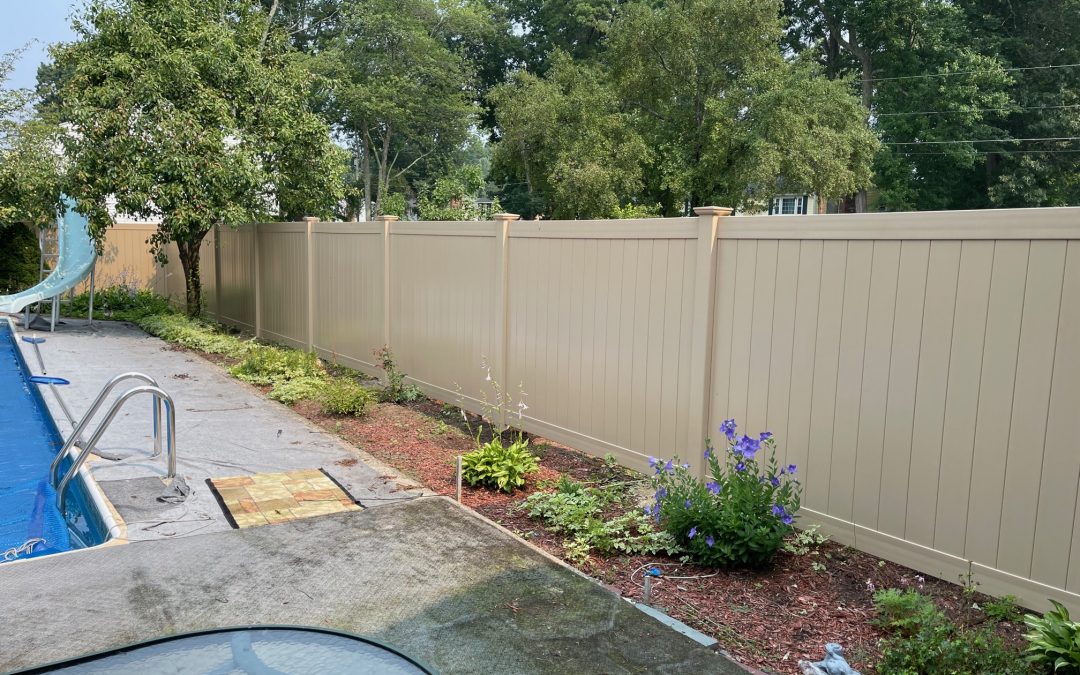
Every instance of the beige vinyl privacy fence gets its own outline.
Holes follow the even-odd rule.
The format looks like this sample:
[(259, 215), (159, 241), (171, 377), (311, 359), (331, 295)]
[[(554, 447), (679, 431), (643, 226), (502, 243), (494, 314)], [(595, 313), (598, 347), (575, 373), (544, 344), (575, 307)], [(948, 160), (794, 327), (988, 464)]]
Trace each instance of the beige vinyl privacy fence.
[[(967, 575), (989, 593), (1017, 595), (1028, 607), (1043, 608), (1052, 596), (1080, 612), (1080, 208), (760, 218), (729, 216), (727, 210), (708, 208), (692, 218), (609, 221), (517, 221), (507, 216), (492, 222), (275, 223), (223, 231), (209, 240), (203, 268), (210, 314), (224, 322), (375, 374), (373, 350), (389, 344), (405, 372), (430, 395), (453, 402), (458, 385), (474, 410), (485, 384), (482, 360), (512, 391), (523, 383), (528, 408), (518, 424), (527, 430), (598, 455), (611, 452), (625, 465), (645, 470), (648, 455), (679, 456), (703, 471), (702, 442), (729, 416), (749, 432), (774, 431), (784, 462), (797, 464), (805, 489), (803, 523), (817, 523), (836, 540), (951, 581)], [(178, 272), (158, 283), (176, 293)]]

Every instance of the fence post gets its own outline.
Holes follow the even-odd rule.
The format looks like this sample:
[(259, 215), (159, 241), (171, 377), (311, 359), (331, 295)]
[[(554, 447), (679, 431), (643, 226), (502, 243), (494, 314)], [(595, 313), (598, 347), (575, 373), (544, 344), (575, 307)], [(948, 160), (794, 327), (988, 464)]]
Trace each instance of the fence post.
[(221, 232), (220, 224), (215, 224), (213, 228), (214, 246), (214, 276), (215, 292), (214, 296), (215, 300), (215, 318), (218, 323), (223, 323), (223, 316), (221, 300), (221, 242), (220, 238)]
[(252, 242), (254, 265), (254, 278), (253, 282), (254, 288), (255, 312), (255, 337), (258, 339), (262, 337), (262, 312), (260, 272), (260, 266), (261, 250), (258, 224), (252, 224)]
[(390, 304), (391, 262), (391, 250), (390, 246), (393, 222), (400, 220), (397, 215), (383, 215), (376, 216), (376, 221), (380, 222), (382, 226), (383, 260), (383, 347), (390, 347), (391, 308)]
[(306, 229), (306, 251), (307, 285), (307, 352), (314, 352), (315, 284), (313, 239), (315, 227), (320, 220), (316, 217), (305, 217)]
[[(509, 311), (509, 234), (510, 224), (520, 218), (518, 214), (500, 213), (492, 215), (496, 225), (496, 281), (495, 304), (496, 312), (491, 365), (497, 380), (505, 393), (509, 393), (509, 327), (508, 323)], [(505, 428), (507, 421), (507, 413), (504, 405), (500, 405), (498, 425)]]
[(699, 473), (704, 476), (705, 466), (700, 450), (705, 438), (711, 437), (709, 422), (711, 395), (714, 315), (715, 311), (715, 284), (718, 230), (720, 219), (733, 213), (730, 208), (708, 206), (694, 208), (695, 213), (698, 217), (698, 236), (696, 260), (694, 306), (690, 372), (695, 374), (691, 381), (689, 426), (690, 432), (689, 441), (692, 445), (688, 461)]

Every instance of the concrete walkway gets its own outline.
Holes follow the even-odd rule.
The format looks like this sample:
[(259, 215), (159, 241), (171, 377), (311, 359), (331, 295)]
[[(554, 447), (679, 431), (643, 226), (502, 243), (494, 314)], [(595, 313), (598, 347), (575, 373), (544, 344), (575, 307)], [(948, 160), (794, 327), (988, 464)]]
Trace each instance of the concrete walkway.
[[(122, 462), (95, 461), (91, 471), (128, 524), (130, 544), (99, 547), (0, 565), (0, 600), (7, 609), (0, 618), (0, 670), (20, 668), (180, 632), (249, 624), (279, 624), (323, 626), (370, 636), (393, 645), (447, 673), (744, 673), (744, 669), (653, 619), (593, 581), (457, 504), (417, 489), (401, 490), (393, 471), (226, 374), (216, 366), (122, 324), (97, 323), (92, 327), (70, 322), (42, 346), (49, 373), (72, 380), (64, 394), (79, 416), (105, 381), (120, 371), (137, 370), (155, 377), (177, 402), (179, 472), (194, 489), (187, 502), (177, 505), (156, 500), (165, 490), (163, 459), (150, 460), (149, 401), (129, 406), (104, 438), (103, 448), (131, 456)], [(365, 506), (378, 508), (238, 530), (232, 528), (205, 482), (208, 478), (321, 467)], [(51, 401), (59, 427), (69, 432), (59, 408)]]
[[(401, 490), (401, 485), (416, 485), (398, 477), (394, 471), (278, 403), (267, 399), (258, 390), (232, 378), (216, 365), (152, 337), (126, 323), (96, 321), (91, 327), (84, 321), (67, 319), (55, 333), (35, 333), (48, 341), (40, 347), (49, 373), (72, 381), (61, 391), (76, 419), (80, 418), (109, 378), (126, 371), (142, 372), (156, 379), (176, 402), (178, 472), (193, 490), (184, 504), (174, 505), (157, 501), (167, 491), (160, 479), (165, 473), (165, 458), (149, 459), (153, 444), (149, 398), (135, 398), (124, 407), (99, 443), (100, 449), (130, 457), (117, 462), (93, 458), (89, 468), (128, 525), (127, 540), (164, 538), (232, 529), (207, 485), (206, 479), (310, 468), (322, 468), (366, 507), (375, 507), (417, 494)], [(43, 394), (63, 435), (72, 431), (55, 399), (47, 391)], [(19, 341), (32, 372), (40, 370), (31, 345)], [(120, 384), (110, 401), (126, 388), (140, 383)], [(103, 418), (108, 404), (97, 415)]]

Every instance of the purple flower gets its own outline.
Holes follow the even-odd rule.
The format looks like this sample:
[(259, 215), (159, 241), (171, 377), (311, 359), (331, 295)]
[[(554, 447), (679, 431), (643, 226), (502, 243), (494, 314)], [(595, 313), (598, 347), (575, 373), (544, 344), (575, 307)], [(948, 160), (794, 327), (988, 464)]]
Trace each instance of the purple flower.
[(691, 466), (687, 463), (684, 463), (680, 466), (684, 469), (689, 469), (690, 467)]
[(696, 526), (693, 526), (688, 533), (688, 537), (689, 539), (693, 539), (697, 534), (697, 530)]
[(711, 548), (712, 547), (713, 547), (715, 542), (714, 538), (710, 535), (708, 535), (705, 541), (707, 546)]
[(779, 487), (780, 485), (780, 481), (778, 477), (773, 475), (770, 479), (771, 484), (775, 487)]
[(730, 440), (734, 440), (737, 425), (734, 419), (727, 419), (729, 420), (724, 420), (719, 429)]
[(785, 515), (785, 511), (783, 507), (778, 504), (774, 504), (771, 511), (774, 516), (781, 516)]
[(760, 441), (744, 435), (735, 445), (733, 449), (736, 454), (742, 454), (745, 459), (752, 459), (756, 453), (760, 448)]
[(687, 499), (684, 502), (684, 508), (688, 509), (692, 507), (692, 503), (691, 500)]
[(711, 481), (706, 484), (706, 487), (712, 494), (717, 495), (721, 492), (721, 488), (720, 484), (714, 481)]
[(785, 525), (792, 525), (794, 518), (789, 514), (784, 514), (781, 519)]
[(745, 463), (741, 462), (739, 462), (735, 467), (736, 471), (741, 472), (745, 471), (746, 467)]
[(661, 487), (656, 491), (655, 496), (658, 502), (662, 500), (667, 497), (667, 491), (665, 487)]
[(658, 463), (657, 457), (649, 456), (648, 460), (650, 468), (655, 468)]
[(793, 475), (796, 473), (796, 468), (797, 468), (795, 464), (790, 464), (786, 467), (787, 469), (787, 473)]
[(767, 431), (760, 433), (759, 438), (760, 442), (763, 442), (767, 440), (773, 436), (772, 432)]
[(668, 473), (673, 473), (674, 471), (674, 465), (672, 460), (668, 460), (666, 464), (664, 466), (664, 471)]
[(704, 452), (704, 459), (708, 460), (710, 457), (712, 453), (712, 448), (707, 446)]

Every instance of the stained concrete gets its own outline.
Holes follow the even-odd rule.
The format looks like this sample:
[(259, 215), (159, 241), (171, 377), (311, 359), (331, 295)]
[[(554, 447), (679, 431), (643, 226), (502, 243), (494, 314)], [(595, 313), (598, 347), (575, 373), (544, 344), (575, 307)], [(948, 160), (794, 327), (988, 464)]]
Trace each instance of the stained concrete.
[[(48, 373), (72, 381), (60, 390), (77, 420), (81, 418), (105, 383), (120, 372), (135, 371), (150, 375), (173, 397), (176, 407), (178, 472), (192, 488), (191, 496), (182, 504), (170, 504), (156, 499), (167, 491), (159, 479), (166, 474), (164, 457), (152, 458), (151, 399), (134, 398), (122, 409), (99, 443), (99, 449), (127, 457), (117, 462), (92, 457), (89, 468), (127, 523), (126, 539), (141, 540), (222, 531), (231, 527), (205, 482), (208, 478), (313, 468), (322, 468), (366, 507), (374, 507), (425, 492), (401, 489), (415, 484), (277, 402), (266, 399), (258, 390), (231, 377), (216, 365), (151, 336), (127, 323), (64, 319), (66, 323), (54, 333), (34, 332), (47, 340), (40, 348)], [(43, 394), (63, 435), (70, 435), (71, 427), (53, 396), (47, 391)], [(34, 374), (40, 370), (32, 346), (19, 340), (25, 357)], [(133, 381), (120, 385), (109, 398), (110, 403), (123, 390), (142, 383)], [(98, 414), (99, 420), (107, 411), (107, 403)]]
[(7, 610), (0, 618), (0, 668), (18, 668), (179, 632), (248, 624), (297, 624), (329, 627), (373, 637), (395, 646), (447, 673), (745, 673), (740, 667), (659, 623), (603, 588), (442, 497), (434, 497), (369, 510), (247, 529), (101, 548), (0, 565), (0, 598)]

